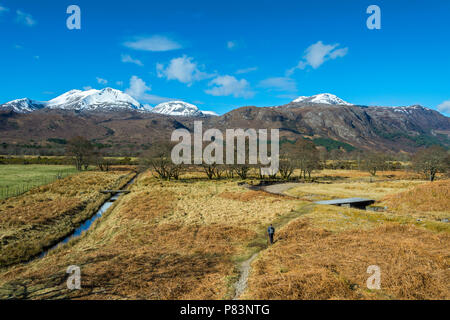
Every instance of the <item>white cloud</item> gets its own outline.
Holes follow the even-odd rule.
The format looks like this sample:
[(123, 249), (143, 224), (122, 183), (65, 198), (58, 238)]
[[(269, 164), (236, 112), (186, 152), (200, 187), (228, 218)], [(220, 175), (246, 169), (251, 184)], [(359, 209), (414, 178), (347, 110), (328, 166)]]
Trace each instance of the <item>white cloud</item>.
[(238, 44), (234, 41), (228, 41), (227, 44), (227, 48), (231, 50), (232, 49), (236, 47), (237, 45)]
[(348, 52), (348, 47), (336, 49), (339, 47), (339, 44), (327, 45), (323, 44), (321, 40), (316, 43), (311, 45), (305, 50), (303, 59), (298, 63), (296, 67), (290, 69), (285, 73), (289, 76), (297, 69), (304, 69), (308, 66), (310, 66), (314, 69), (316, 69), (322, 65), (326, 61), (335, 59), (339, 57), (344, 57)]
[(16, 21), (19, 23), (21, 23), (28, 26), (33, 26), (37, 23), (30, 14), (24, 12), (20, 10), (17, 10), (16, 12), (17, 16)]
[(254, 92), (250, 90), (248, 81), (244, 79), (238, 80), (234, 76), (226, 75), (224, 76), (219, 76), (212, 80), (209, 84), (212, 88), (205, 91), (208, 94), (215, 96), (227, 96), (232, 95), (237, 98), (237, 97), (250, 98), (254, 96)]
[(96, 79), (99, 84), (105, 85), (109, 82), (107, 80), (99, 77), (96, 77)]
[(146, 83), (140, 78), (136, 76), (132, 76), (130, 80), (130, 87), (126, 91), (127, 94), (129, 94), (138, 99), (144, 96), (147, 91), (151, 91), (151, 87), (146, 85)]
[(134, 75), (130, 79), (130, 86), (125, 92), (134, 98), (142, 102), (149, 103), (159, 103), (164, 102), (170, 100), (170, 99), (150, 94), (147, 92), (151, 91), (151, 87), (146, 84), (142, 79)]
[(272, 77), (274, 78), (270, 78), (260, 81), (259, 86), (265, 88), (277, 91), (281, 91), (296, 92), (297, 88), (295, 80), (291, 78), (287, 77)]
[(84, 90), (86, 91), (94, 89), (90, 86), (84, 86), (83, 89)]
[(442, 113), (449, 114), (450, 116), (450, 100), (448, 100), (443, 102), (437, 106), (438, 111), (440, 111)]
[(346, 47), (344, 48), (336, 49), (330, 53), (330, 59), (336, 59), (338, 57), (344, 57), (348, 52), (348, 48)]
[(255, 71), (259, 70), (258, 69), (258, 67), (250, 67), (248, 68), (240, 69), (235, 72), (237, 74), (243, 74)]
[(129, 55), (122, 54), (121, 57), (121, 61), (124, 63), (131, 63), (135, 64), (139, 66), (143, 66), (143, 64), (140, 60), (136, 59), (133, 58)]
[(119, 86), (123, 86), (123, 81), (117, 81), (116, 84), (117, 85)]
[(168, 51), (180, 49), (182, 48), (182, 45), (164, 36), (156, 35), (148, 37), (136, 37), (131, 41), (126, 41), (123, 45), (129, 48), (136, 50), (150, 51), (157, 52)]
[(157, 73), (158, 77), (162, 78), (164, 77), (170, 80), (177, 80), (190, 86), (193, 82), (198, 81), (212, 77), (215, 75), (208, 74), (199, 70), (197, 63), (193, 61), (193, 58), (184, 55), (181, 57), (172, 59), (167, 67), (160, 63), (156, 64)]

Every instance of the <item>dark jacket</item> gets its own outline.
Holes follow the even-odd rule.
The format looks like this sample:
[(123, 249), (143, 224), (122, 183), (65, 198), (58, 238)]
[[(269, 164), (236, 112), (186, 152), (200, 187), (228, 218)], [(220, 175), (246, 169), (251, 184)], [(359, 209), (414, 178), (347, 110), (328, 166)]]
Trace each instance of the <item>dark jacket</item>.
[(268, 234), (274, 234), (275, 230), (276, 229), (271, 226), (270, 225), (267, 231), (268, 231)]

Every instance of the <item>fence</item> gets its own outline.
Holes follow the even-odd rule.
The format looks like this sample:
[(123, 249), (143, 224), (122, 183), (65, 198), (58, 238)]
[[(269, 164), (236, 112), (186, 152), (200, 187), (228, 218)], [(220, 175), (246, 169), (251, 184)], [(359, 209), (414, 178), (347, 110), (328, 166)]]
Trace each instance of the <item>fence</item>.
[(44, 185), (49, 184), (59, 179), (62, 179), (74, 173), (73, 171), (68, 171), (66, 172), (62, 171), (54, 175), (50, 175), (39, 178), (32, 181), (16, 184), (12, 186), (8, 186), (0, 187), (0, 199), (6, 199), (12, 197), (18, 196), (23, 194), (34, 188)]

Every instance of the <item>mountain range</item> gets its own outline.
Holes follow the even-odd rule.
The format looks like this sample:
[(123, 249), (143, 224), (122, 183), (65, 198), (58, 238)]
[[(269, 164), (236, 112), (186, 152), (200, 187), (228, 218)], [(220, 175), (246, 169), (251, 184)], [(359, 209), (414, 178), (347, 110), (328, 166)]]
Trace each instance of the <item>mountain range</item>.
[(129, 95), (119, 90), (110, 88), (106, 88), (101, 90), (92, 89), (84, 91), (78, 90), (71, 90), (49, 101), (37, 101), (26, 98), (14, 100), (6, 103), (0, 106), (0, 110), (11, 110), (17, 113), (29, 113), (40, 109), (69, 110), (81, 112), (129, 111), (148, 112), (153, 112), (161, 114), (198, 117), (216, 115), (213, 111), (200, 111), (197, 106), (181, 101), (171, 101), (162, 103), (153, 108), (140, 103)]
[(65, 141), (76, 135), (82, 135), (94, 141), (112, 154), (135, 154), (147, 148), (151, 144), (160, 140), (169, 140), (173, 129), (184, 128), (193, 131), (194, 120), (202, 119), (204, 129), (217, 128), (221, 130), (232, 128), (279, 129), (282, 141), (291, 141), (301, 138), (312, 140), (319, 147), (349, 151), (356, 149), (411, 153), (424, 146), (438, 144), (450, 148), (450, 119), (436, 111), (419, 105), (395, 107), (354, 105), (328, 93), (307, 97), (300, 97), (285, 105), (265, 107), (240, 107), (220, 116), (211, 112), (199, 110), (197, 106), (181, 101), (171, 101), (162, 103), (152, 108), (142, 104), (127, 94), (118, 90), (108, 88), (101, 90), (73, 90), (46, 102), (35, 101), (27, 98), (12, 101), (0, 106), (0, 143), (7, 152), (30, 152), (37, 149), (53, 149), (62, 148)]

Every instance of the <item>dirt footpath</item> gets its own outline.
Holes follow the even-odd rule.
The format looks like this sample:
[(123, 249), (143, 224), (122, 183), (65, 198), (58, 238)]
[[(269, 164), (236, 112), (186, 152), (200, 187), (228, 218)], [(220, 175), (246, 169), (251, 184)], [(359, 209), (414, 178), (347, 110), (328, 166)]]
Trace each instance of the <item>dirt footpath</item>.
[(261, 189), (267, 192), (275, 194), (284, 195), (285, 195), (284, 192), (288, 190), (297, 186), (302, 185), (302, 183), (282, 183), (280, 184), (276, 184), (262, 187)]

